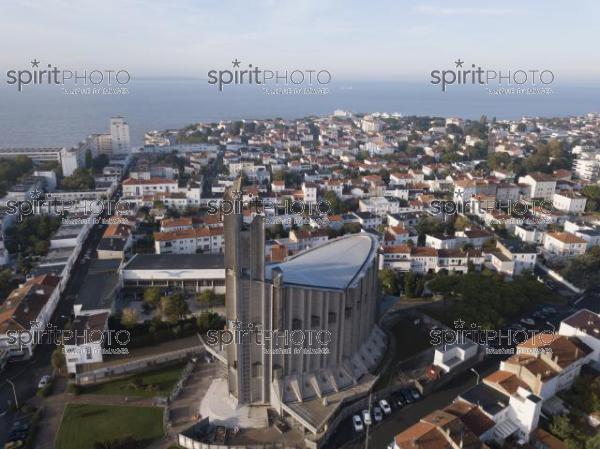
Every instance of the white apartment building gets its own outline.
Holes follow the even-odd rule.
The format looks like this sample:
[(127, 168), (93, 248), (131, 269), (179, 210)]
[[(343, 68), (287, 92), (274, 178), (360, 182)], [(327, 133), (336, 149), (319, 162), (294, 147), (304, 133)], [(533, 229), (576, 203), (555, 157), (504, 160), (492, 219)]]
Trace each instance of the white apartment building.
[(303, 200), (305, 203), (309, 203), (316, 204), (317, 198), (317, 185), (313, 183), (302, 183)]
[(361, 128), (364, 132), (368, 133), (377, 132), (381, 131), (383, 127), (383, 122), (377, 118), (372, 116), (368, 115), (361, 120)]
[(578, 155), (573, 164), (573, 170), (577, 178), (589, 181), (595, 181), (598, 179), (600, 172), (600, 164), (599, 155), (594, 152), (583, 152)]
[(568, 213), (577, 214), (581, 214), (585, 212), (585, 208), (587, 200), (585, 196), (572, 192), (568, 191), (564, 191), (555, 193), (553, 197), (553, 206), (557, 209)]
[(112, 154), (130, 154), (130, 140), (129, 125), (124, 121), (123, 117), (113, 117), (110, 121), (110, 132), (112, 147)]
[(521, 224), (515, 225), (513, 232), (517, 238), (518, 237), (522, 242), (529, 243), (540, 244), (543, 242), (544, 232), (534, 226), (527, 225)]
[(167, 232), (158, 232), (154, 233), (155, 247), (156, 254), (194, 254), (198, 253), (219, 254), (224, 252), (224, 233), (222, 227), (199, 227), (201, 228), (186, 229)]
[(65, 357), (67, 369), (70, 374), (76, 374), (78, 365), (103, 362), (102, 334), (108, 327), (108, 320), (109, 314), (105, 312), (94, 314), (77, 316), (74, 320), (70, 329), (71, 333), (71, 338), (65, 339), (64, 344)]
[(575, 256), (585, 254), (587, 246), (587, 242), (574, 234), (567, 232), (551, 232), (545, 234), (543, 246), (544, 250), (552, 256), (564, 257)]
[(528, 186), (528, 190), (526, 193), (527, 198), (542, 198), (546, 200), (552, 201), (556, 187), (556, 181), (553, 176), (539, 172), (535, 172), (519, 178), (519, 184), (524, 184)]
[(441, 234), (426, 234), (425, 246), (430, 247), (436, 249), (453, 249), (458, 247), (461, 243), (461, 239), (457, 238), (453, 236)]
[(496, 250), (489, 253), (491, 264), (496, 271), (512, 276), (519, 275), (526, 271), (533, 272), (537, 261), (537, 253), (535, 247), (527, 248), (522, 245), (506, 244), (498, 241), (496, 245)]
[(387, 268), (402, 272), (408, 272), (411, 268), (411, 247), (407, 245), (390, 245), (384, 247), (380, 256), (380, 269)]
[(363, 198), (359, 200), (359, 210), (362, 212), (369, 212), (378, 215), (384, 215), (388, 213), (393, 214), (398, 213), (400, 210), (399, 202), (395, 200), (386, 198), (386, 197), (377, 196), (375, 197)]
[(129, 178), (124, 180), (122, 184), (124, 197), (142, 197), (146, 195), (152, 195), (158, 193), (162, 193), (179, 192), (177, 181), (170, 179), (161, 178), (139, 179)]

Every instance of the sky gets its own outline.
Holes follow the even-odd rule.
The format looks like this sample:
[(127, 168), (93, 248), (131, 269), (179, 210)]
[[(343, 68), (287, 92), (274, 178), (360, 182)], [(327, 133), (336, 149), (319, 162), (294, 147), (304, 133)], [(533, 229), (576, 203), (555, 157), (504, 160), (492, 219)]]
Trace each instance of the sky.
[(317, 0), (170, 0), (12, 0), (2, 2), (0, 17), (0, 64), (3, 72), (12, 69), (26, 69), (33, 58), (66, 69), (125, 69), (135, 78), (207, 77), (208, 70), (230, 69), (233, 59), (271, 70), (329, 70), (334, 80), (369, 81), (413, 81), (427, 79), (431, 70), (451, 68), (456, 59), (497, 70), (537, 69), (553, 71), (557, 80), (586, 83), (600, 80), (600, 26), (600, 3), (596, 0), (563, 1), (543, 0), (490, 2), (425, 0), (367, 1)]

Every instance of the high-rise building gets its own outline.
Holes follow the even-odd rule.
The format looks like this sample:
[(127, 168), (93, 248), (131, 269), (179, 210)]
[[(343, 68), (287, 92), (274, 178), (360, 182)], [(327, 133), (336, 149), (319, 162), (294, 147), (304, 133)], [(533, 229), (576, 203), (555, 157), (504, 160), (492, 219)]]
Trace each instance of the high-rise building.
[(128, 154), (130, 151), (130, 139), (129, 126), (122, 117), (113, 117), (110, 121), (110, 132), (112, 144), (112, 150), (113, 154)]

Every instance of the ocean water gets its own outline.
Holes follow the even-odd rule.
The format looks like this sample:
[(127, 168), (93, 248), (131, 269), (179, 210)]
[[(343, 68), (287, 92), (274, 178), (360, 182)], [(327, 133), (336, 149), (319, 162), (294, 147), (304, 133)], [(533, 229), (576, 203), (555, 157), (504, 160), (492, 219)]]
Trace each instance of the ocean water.
[(514, 119), (524, 116), (566, 116), (600, 111), (600, 85), (563, 85), (554, 83), (551, 94), (533, 95), (493, 95), (480, 86), (451, 86), (444, 94), (439, 87), (427, 83), (391, 82), (351, 82), (331, 84), (327, 94), (292, 94), (280, 95), (266, 94), (260, 86), (226, 86), (222, 93), (204, 80), (133, 80), (127, 85), (129, 93), (125, 95), (68, 95), (58, 86), (26, 86), (21, 93), (12, 86), (0, 85), (0, 147), (13, 146), (71, 146), (90, 133), (107, 131), (109, 118), (116, 115), (123, 115), (130, 125), (133, 144), (142, 145), (145, 131), (153, 129), (178, 128), (197, 121), (217, 121), (223, 119), (252, 119), (275, 117), (292, 118), (329, 114), (337, 108), (356, 112), (396, 112), (406, 115), (458, 116), (465, 118), (478, 118), (483, 114), (501, 119)]

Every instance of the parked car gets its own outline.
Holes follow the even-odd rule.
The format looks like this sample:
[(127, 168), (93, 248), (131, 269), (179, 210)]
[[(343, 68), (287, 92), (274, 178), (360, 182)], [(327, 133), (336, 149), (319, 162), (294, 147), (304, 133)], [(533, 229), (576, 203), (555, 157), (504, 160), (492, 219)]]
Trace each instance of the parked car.
[(415, 388), (412, 388), (409, 390), (411, 394), (413, 399), (416, 401), (420, 399), (421, 397), (421, 395), (419, 391)]
[(401, 392), (407, 404), (410, 404), (414, 402), (414, 400), (411, 393), (406, 389), (402, 389)]
[(14, 431), (14, 430), (10, 432), (8, 436), (7, 441), (17, 441), (26, 440), (28, 431)]
[(379, 404), (381, 408), (385, 414), (391, 414), (392, 411), (390, 405), (386, 399), (381, 399), (379, 402)]
[(402, 408), (405, 404), (406, 406), (406, 402), (403, 396), (400, 392), (396, 392), (392, 394), (392, 402), (400, 408)]
[(535, 321), (531, 318), (523, 318), (519, 321), (522, 323), (531, 326), (535, 325)]
[(23, 439), (19, 439), (13, 440), (9, 438), (5, 443), (4, 448), (5, 449), (15, 449), (22, 448), (25, 444), (25, 440)]
[(373, 416), (375, 421), (378, 422), (382, 421), (383, 417), (382, 410), (378, 407), (377, 406), (373, 408)]
[(30, 427), (29, 423), (25, 420), (18, 420), (13, 423), (12, 430), (13, 431), (27, 432), (28, 431)]
[(50, 376), (48, 375), (44, 375), (40, 380), (38, 384), (38, 389), (41, 389), (45, 387), (49, 384), (50, 380)]
[(364, 424), (368, 426), (372, 424), (372, 421), (371, 416), (368, 410), (367, 411), (366, 409), (362, 411), (362, 417)]
[(363, 423), (359, 415), (355, 415), (352, 417), (352, 421), (354, 429), (356, 432), (360, 432), (363, 431), (364, 428)]

